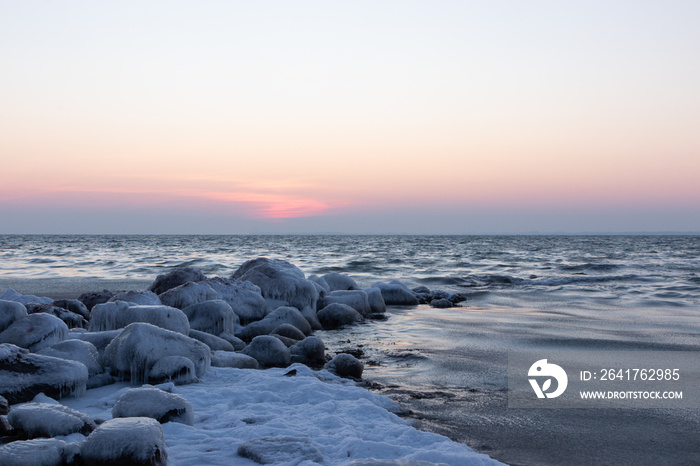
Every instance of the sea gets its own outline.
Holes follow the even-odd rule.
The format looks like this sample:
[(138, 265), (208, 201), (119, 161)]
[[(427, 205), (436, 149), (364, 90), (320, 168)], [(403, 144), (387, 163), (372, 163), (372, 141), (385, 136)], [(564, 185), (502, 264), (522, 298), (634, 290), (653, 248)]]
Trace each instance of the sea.
[(404, 416), (421, 429), (437, 432), (511, 465), (644, 464), (700, 464), (700, 411), (696, 409), (508, 409), (507, 355), (515, 351), (576, 349), (582, 351), (621, 350), (697, 351), (700, 356), (700, 236), (643, 235), (577, 236), (357, 236), (330, 235), (308, 236), (80, 236), (0, 235), (0, 293), (10, 287), (21, 292), (53, 297), (76, 297), (82, 292), (103, 289), (144, 289), (159, 275), (178, 267), (195, 266), (209, 276), (230, 276), (244, 261), (261, 256), (286, 260), (298, 266), (306, 275), (338, 272), (350, 275), (364, 288), (378, 281), (401, 280), (409, 286), (452, 291), (466, 298), (456, 307), (440, 310), (427, 305), (389, 308), (386, 320), (370, 320), (349, 328), (318, 332), (330, 352), (349, 351), (365, 362), (364, 383), (367, 388), (393, 398), (406, 409)]

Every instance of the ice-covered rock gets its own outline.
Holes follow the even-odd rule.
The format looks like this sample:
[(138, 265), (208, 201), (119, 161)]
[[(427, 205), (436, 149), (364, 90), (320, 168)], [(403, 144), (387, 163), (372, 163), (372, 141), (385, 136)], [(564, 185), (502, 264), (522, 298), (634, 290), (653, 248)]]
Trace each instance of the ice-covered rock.
[(153, 419), (145, 417), (111, 419), (103, 423), (87, 437), (82, 446), (81, 455), (82, 459), (86, 465), (98, 465), (163, 466), (167, 466), (167, 454), (163, 430), (159, 422)]
[(290, 347), (291, 363), (301, 363), (313, 367), (321, 366), (326, 362), (325, 357), (325, 346), (323, 342), (319, 337), (314, 336), (310, 336)]
[(353, 377), (358, 379), (361, 378), (364, 368), (364, 364), (352, 355), (343, 353), (337, 355), (326, 365), (326, 369), (342, 377)]
[(218, 299), (195, 304), (189, 306), (183, 309), (183, 313), (187, 316), (191, 329), (206, 332), (214, 335), (218, 335), (225, 332), (232, 334), (235, 332), (235, 325), (239, 323), (239, 316), (235, 313), (230, 305), (226, 301)]
[(330, 285), (326, 282), (324, 278), (317, 275), (310, 275), (307, 279), (316, 285), (316, 287), (320, 294), (326, 293), (331, 291)]
[(194, 418), (192, 404), (181, 395), (170, 393), (154, 387), (142, 387), (128, 390), (119, 397), (112, 410), (113, 418), (145, 417), (154, 419), (161, 423), (176, 422), (192, 426)]
[(77, 299), (84, 304), (88, 310), (92, 310), (93, 307), (98, 304), (102, 304), (108, 302), (114, 294), (112, 291), (106, 290), (101, 291), (96, 291), (88, 292), (81, 294)]
[(79, 300), (75, 299), (63, 299), (59, 300), (54, 300), (52, 304), (55, 306), (65, 309), (79, 315), (89, 320), (90, 314), (89, 310), (84, 303)]
[(26, 308), (23, 304), (15, 301), (0, 300), (0, 333), (6, 329), (15, 321), (28, 315)]
[(296, 340), (300, 341), (305, 338), (305, 334), (300, 330), (296, 327), (288, 323), (284, 323), (273, 329), (272, 333)]
[(9, 344), (0, 344), (0, 394), (13, 404), (32, 400), (37, 394), (42, 392), (54, 398), (59, 398), (73, 393), (80, 394), (84, 392), (88, 378), (88, 371), (85, 365), (79, 362), (30, 353), (28, 350)]
[(447, 290), (434, 290), (430, 296), (431, 300), (442, 299), (448, 300), (454, 304), (465, 301), (467, 299), (463, 296)]
[(240, 336), (244, 339), (249, 340), (256, 336), (269, 334), (281, 324), (289, 324), (295, 327), (306, 335), (310, 334), (312, 330), (310, 325), (306, 319), (298, 309), (288, 306), (284, 306), (276, 309), (265, 316), (262, 320), (251, 323), (241, 329)]
[(44, 313), (31, 314), (15, 321), (0, 334), (0, 343), (10, 343), (33, 351), (37, 351), (41, 349), (55, 344), (66, 339), (68, 332), (68, 327), (63, 321), (52, 315)]
[(205, 344), (213, 351), (235, 351), (234, 347), (227, 341), (223, 339), (209, 333), (203, 332), (196, 330), (190, 330), (189, 336)]
[(369, 288), (364, 290), (368, 297), (368, 301), (372, 313), (383, 313), (386, 311), (386, 307), (385, 302), (383, 298), (381, 290), (377, 288)]
[[(366, 458), (358, 459), (350, 462), (347, 466), (450, 466), (446, 463), (437, 463), (429, 461), (410, 459), (388, 459)], [(475, 463), (476, 464), (482, 464), (481, 462)]]
[(190, 267), (185, 267), (183, 268), (179, 268), (165, 274), (158, 275), (149, 290), (159, 295), (169, 290), (189, 282), (195, 282), (205, 280), (206, 276), (198, 269)]
[(256, 359), (261, 367), (287, 367), (290, 363), (290, 351), (280, 340), (272, 336), (266, 335), (261, 335), (253, 338), (251, 342), (242, 352)]
[(288, 348), (289, 348), (298, 343), (298, 340), (296, 340), (280, 335), (272, 333), (269, 335), (272, 336), (278, 339)]
[(169, 290), (159, 295), (161, 302), (165, 305), (181, 309), (183, 309), (194, 304), (217, 299), (218, 296), (215, 290), (205, 283), (198, 283), (190, 282)]
[(53, 300), (47, 297), (38, 297), (34, 295), (24, 295), (18, 292), (11, 288), (8, 288), (4, 293), (0, 294), (0, 300), (12, 301), (24, 304), (30, 303), (34, 303), (51, 304)]
[(233, 347), (235, 351), (241, 351), (247, 344), (241, 339), (231, 334), (225, 332), (218, 335), (220, 339), (221, 338), (229, 342)]
[(182, 385), (196, 382), (197, 379), (193, 362), (188, 358), (181, 356), (166, 356), (156, 361), (153, 365), (148, 375), (148, 382), (154, 384), (158, 384), (167, 382), (171, 382), (177, 385)]
[(453, 302), (449, 300), (444, 298), (439, 298), (441, 299), (434, 299), (430, 302), (430, 306), (436, 308), (450, 308), (454, 306)]
[(238, 448), (238, 455), (242, 457), (250, 459), (258, 463), (263, 464), (283, 463), (287, 464), (291, 462), (295, 464), (310, 462), (320, 463), (324, 460), (318, 445), (312, 440), (308, 438), (299, 437), (277, 436), (275, 437), (264, 437), (252, 439), (241, 443)]
[(210, 364), (210, 349), (204, 344), (187, 336), (146, 323), (131, 323), (106, 347), (103, 358), (105, 365), (121, 376), (129, 375), (133, 384), (148, 380), (150, 371), (156, 361), (167, 356), (183, 356), (191, 360), (194, 366), (196, 376), (201, 377), (206, 371)]
[(123, 301), (133, 304), (140, 305), (159, 305), (163, 304), (158, 295), (150, 291), (142, 290), (127, 290), (123, 291), (117, 291), (109, 300), (110, 302)]
[(419, 302), (414, 293), (404, 283), (397, 280), (393, 280), (388, 283), (380, 282), (374, 283), (371, 287), (378, 288), (381, 292), (382, 296), (386, 305), (418, 305)]
[(43, 349), (37, 352), (38, 354), (76, 361), (83, 363), (87, 368), (90, 376), (103, 372), (103, 369), (99, 362), (99, 354), (96, 347), (91, 342), (75, 339), (68, 339), (51, 346)]
[(33, 402), (20, 405), (13, 408), (7, 419), (16, 432), (24, 434), (28, 438), (65, 436), (76, 432), (87, 435), (96, 428), (96, 424), (88, 415), (60, 404), (38, 403)]
[(3, 466), (62, 466), (66, 463), (64, 451), (67, 445), (64, 441), (52, 438), (50, 439), (39, 439), (23, 441), (16, 441), (0, 446), (0, 464)]
[(363, 316), (369, 315), (372, 311), (370, 306), (367, 293), (363, 290), (342, 290), (340, 291), (334, 291), (325, 295), (323, 299), (324, 307), (330, 304), (337, 303), (345, 304), (354, 309)]
[(215, 367), (227, 367), (244, 369), (248, 368), (253, 369), (257, 369), (259, 366), (258, 361), (254, 358), (245, 354), (223, 351), (214, 351), (212, 354), (211, 365)]
[(87, 321), (82, 315), (74, 313), (66, 309), (51, 304), (35, 303), (26, 303), (26, 307), (28, 314), (45, 313), (56, 316), (64, 322), (70, 328), (85, 328), (87, 325)]
[(257, 258), (246, 262), (233, 274), (232, 279), (249, 281), (259, 287), (264, 298), (279, 301), (283, 301), (298, 309), (310, 308), (315, 310), (319, 294), (314, 284), (307, 280), (301, 270), (289, 262), (278, 259)]
[(10, 411), (8, 400), (4, 397), (0, 395), (0, 416), (3, 415), (7, 415)]
[(102, 356), (107, 345), (120, 334), (123, 329), (116, 329), (118, 330), (113, 330), (94, 332), (77, 332), (73, 331), (69, 332), (68, 338), (86, 341), (94, 345), (98, 352), (99, 356), (98, 361), (102, 362)]
[(259, 287), (250, 282), (224, 278), (220, 277), (215, 277), (204, 280), (200, 283), (206, 284), (216, 291), (218, 299), (226, 301), (232, 308), (235, 313), (239, 316), (241, 323), (246, 324), (263, 318), (268, 313), (268, 305), (263, 297)]
[(360, 289), (354, 279), (347, 275), (336, 272), (332, 272), (326, 274), (321, 277), (329, 285), (330, 291), (345, 290), (358, 290)]
[(362, 316), (353, 308), (343, 303), (332, 303), (320, 310), (317, 314), (323, 328), (328, 330), (338, 328), (346, 325), (350, 325), (358, 321), (362, 320)]
[(119, 301), (96, 305), (93, 309), (88, 331), (92, 332), (119, 329), (135, 322), (145, 322), (169, 330), (188, 335), (190, 328), (187, 316), (179, 309), (163, 305), (138, 305), (134, 306), (124, 301)]

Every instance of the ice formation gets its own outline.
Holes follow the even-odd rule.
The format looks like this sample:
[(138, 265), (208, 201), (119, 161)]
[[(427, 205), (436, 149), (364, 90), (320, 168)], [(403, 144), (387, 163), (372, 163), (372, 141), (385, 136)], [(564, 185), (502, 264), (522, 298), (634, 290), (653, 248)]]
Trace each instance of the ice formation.
[(189, 334), (190, 326), (187, 317), (180, 309), (163, 305), (131, 305), (123, 300), (96, 305), (93, 309), (88, 331), (92, 332), (119, 329), (135, 322), (144, 322), (185, 335)]
[(364, 367), (363, 363), (353, 356), (349, 354), (342, 353), (335, 356), (326, 366), (327, 369), (339, 376), (344, 377), (348, 377), (361, 378)]
[(95, 346), (91, 342), (75, 339), (69, 339), (43, 349), (37, 352), (38, 354), (76, 361), (83, 363), (87, 368), (90, 375), (94, 375), (103, 371), (103, 369), (99, 362), (99, 354)]
[(318, 312), (318, 317), (324, 329), (335, 329), (343, 326), (352, 324), (358, 321), (362, 320), (362, 316), (354, 309), (346, 304), (340, 303), (331, 303)]
[(354, 279), (347, 275), (336, 272), (332, 272), (326, 274), (321, 277), (329, 286), (329, 291), (346, 290), (358, 290), (360, 289)]
[(284, 463), (293, 462), (297, 463), (308, 462), (318, 463), (323, 461), (323, 457), (317, 444), (311, 438), (282, 436), (276, 437), (262, 437), (249, 440), (240, 444), (237, 451), (239, 456), (250, 459), (261, 464)]
[(384, 313), (386, 310), (386, 305), (384, 300), (382, 294), (381, 290), (377, 288), (369, 288), (364, 290), (368, 297), (368, 301), (372, 313)]
[(290, 363), (290, 351), (280, 340), (272, 336), (266, 335), (254, 337), (251, 342), (242, 352), (256, 359), (261, 367), (287, 367)]
[(4, 293), (0, 294), (0, 300), (12, 301), (24, 304), (31, 303), (35, 303), (50, 304), (54, 301), (50, 298), (46, 297), (38, 297), (34, 295), (23, 295), (11, 288), (8, 288)]
[(149, 290), (159, 295), (171, 289), (189, 282), (196, 282), (206, 279), (206, 276), (198, 269), (190, 267), (186, 267), (184, 268), (179, 268), (165, 274), (158, 275)]
[(210, 349), (204, 344), (187, 336), (146, 323), (132, 323), (125, 328), (106, 348), (103, 356), (104, 364), (123, 377), (129, 375), (133, 384), (148, 380), (150, 370), (159, 359), (169, 356), (183, 356), (191, 360), (195, 368), (195, 375), (200, 378), (210, 366)]
[(286, 306), (278, 308), (271, 312), (261, 320), (249, 324), (242, 329), (240, 333), (243, 339), (251, 339), (256, 336), (269, 334), (280, 325), (287, 323), (299, 329), (303, 333), (307, 335), (311, 333), (312, 329), (308, 322), (298, 309), (291, 307)]
[(127, 464), (135, 466), (166, 466), (168, 462), (168, 455), (166, 449), (163, 429), (158, 421), (145, 417), (132, 417), (130, 418), (120, 418), (108, 420), (91, 433), (83, 443), (81, 453), (83, 461), (87, 464)]
[(34, 439), (36, 440), (18, 441), (12, 442), (4, 445), (0, 445), (0, 464), (3, 466), (62, 466), (64, 463), (64, 451), (66, 447), (66, 442), (55, 439)]
[(214, 335), (218, 335), (225, 332), (232, 334), (235, 332), (235, 325), (239, 323), (239, 317), (228, 303), (220, 299), (203, 302), (191, 305), (183, 309), (183, 313), (187, 316), (191, 329), (206, 332)]
[(171, 382), (179, 385), (192, 383), (197, 381), (194, 364), (190, 359), (182, 356), (167, 356), (157, 360), (150, 370), (148, 377), (148, 382), (155, 383)]
[(291, 362), (305, 364), (313, 367), (322, 366), (325, 362), (325, 346), (322, 340), (316, 336), (310, 336), (290, 347)]
[(207, 345), (212, 351), (216, 350), (231, 351), (235, 351), (234, 347), (227, 341), (212, 334), (196, 330), (190, 330), (189, 336)]
[(35, 313), (14, 321), (10, 326), (0, 333), (0, 343), (10, 343), (34, 351), (50, 346), (66, 339), (68, 332), (68, 327), (63, 321), (52, 315), (44, 313)]
[(364, 290), (344, 290), (342, 291), (334, 291), (325, 295), (323, 299), (324, 307), (333, 303), (340, 303), (345, 304), (354, 309), (364, 317), (372, 312), (369, 302), (368, 295)]
[(142, 290), (130, 290), (126, 291), (121, 291), (115, 292), (113, 296), (109, 300), (110, 302), (119, 301), (123, 301), (137, 305), (159, 305), (163, 304), (157, 294), (150, 291)]
[(142, 387), (128, 390), (120, 396), (112, 410), (112, 418), (146, 417), (154, 419), (161, 423), (170, 422), (178, 422), (192, 426), (194, 418), (193, 409), (191, 403), (181, 395), (170, 393), (154, 387)]
[(27, 311), (24, 305), (18, 302), (4, 300), (0, 300), (0, 333), (9, 327), (15, 321), (27, 316)]
[(183, 309), (194, 304), (217, 299), (218, 296), (215, 290), (205, 283), (196, 283), (190, 282), (169, 290), (159, 295), (161, 302), (165, 305), (181, 309)]
[(393, 280), (388, 283), (378, 282), (373, 284), (372, 287), (377, 288), (381, 291), (382, 296), (386, 305), (418, 305), (419, 302), (414, 293), (404, 283), (397, 280)]
[(232, 352), (220, 351), (213, 351), (212, 354), (211, 365), (214, 367), (227, 367), (245, 369), (247, 368), (252, 369), (257, 369), (259, 365), (256, 359), (245, 354)]
[(220, 277), (213, 277), (200, 282), (210, 286), (216, 291), (218, 298), (227, 302), (232, 308), (235, 313), (239, 316), (241, 323), (245, 324), (253, 321), (262, 319), (266, 314), (268, 310), (268, 305), (263, 297), (259, 287), (250, 282), (224, 278)]
[(42, 437), (52, 437), (68, 435), (76, 432), (87, 435), (95, 429), (96, 425), (92, 418), (81, 412), (59, 404), (37, 403), (33, 402), (13, 407), (7, 418), (9, 422), (15, 430), (25, 433), (29, 438)]

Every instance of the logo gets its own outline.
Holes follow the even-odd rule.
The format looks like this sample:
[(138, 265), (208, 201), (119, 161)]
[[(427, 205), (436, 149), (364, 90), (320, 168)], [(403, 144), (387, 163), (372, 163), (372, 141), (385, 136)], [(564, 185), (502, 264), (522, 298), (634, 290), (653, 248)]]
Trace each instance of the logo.
[[(566, 372), (559, 365), (547, 363), (547, 359), (543, 359), (534, 363), (530, 368), (528, 372), (529, 377), (546, 378), (540, 387), (537, 379), (530, 378), (529, 381), (538, 398), (555, 398), (563, 394), (567, 387), (568, 379)], [(552, 384), (552, 378), (557, 381), (556, 390), (548, 392)]]

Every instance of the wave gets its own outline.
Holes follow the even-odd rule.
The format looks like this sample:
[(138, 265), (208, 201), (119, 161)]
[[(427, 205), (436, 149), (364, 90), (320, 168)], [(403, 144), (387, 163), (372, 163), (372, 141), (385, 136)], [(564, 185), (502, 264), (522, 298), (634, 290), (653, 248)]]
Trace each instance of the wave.
[(508, 285), (527, 285), (550, 286), (559, 286), (577, 283), (595, 283), (611, 281), (630, 280), (638, 279), (640, 277), (635, 274), (591, 276), (584, 275), (544, 278), (522, 278), (508, 275), (494, 274), (492, 275), (479, 275), (470, 277), (474, 284), (471, 286)]
[(563, 265), (559, 266), (559, 270), (570, 272), (593, 271), (598, 271), (600, 272), (616, 270), (620, 268), (620, 265), (614, 264), (588, 263), (572, 265)]

